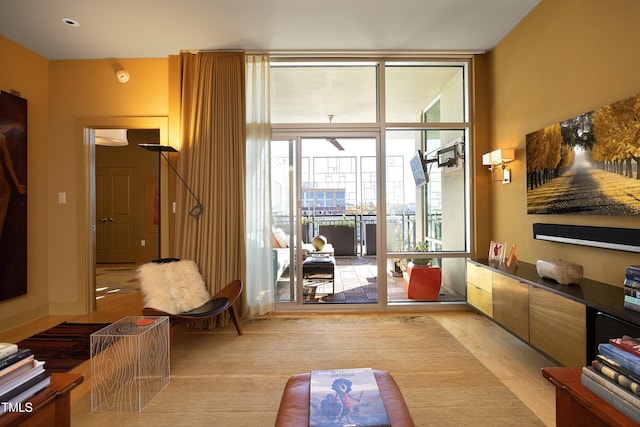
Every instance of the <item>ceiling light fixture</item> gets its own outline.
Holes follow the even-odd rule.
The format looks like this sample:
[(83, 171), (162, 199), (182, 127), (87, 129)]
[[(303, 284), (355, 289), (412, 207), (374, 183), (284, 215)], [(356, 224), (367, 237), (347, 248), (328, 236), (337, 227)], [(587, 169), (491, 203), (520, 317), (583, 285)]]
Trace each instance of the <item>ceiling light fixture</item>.
[(76, 20), (72, 18), (67, 17), (63, 17), (62, 16), (61, 21), (68, 26), (73, 27), (79, 27), (80, 25), (80, 23)]
[(115, 147), (114, 146), (128, 146), (127, 129), (95, 129), (95, 145)]

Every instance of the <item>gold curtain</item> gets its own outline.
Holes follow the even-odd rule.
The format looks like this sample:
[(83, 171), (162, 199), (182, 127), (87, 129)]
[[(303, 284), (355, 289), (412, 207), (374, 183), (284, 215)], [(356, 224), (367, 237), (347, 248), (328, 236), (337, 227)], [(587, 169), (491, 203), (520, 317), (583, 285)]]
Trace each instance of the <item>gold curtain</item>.
[[(245, 61), (243, 52), (199, 52), (194, 54), (184, 52), (180, 57), (182, 78), (181, 91), (181, 141), (178, 162), (178, 170), (200, 200), (204, 208), (202, 215), (196, 218), (188, 216), (188, 208), (178, 209), (176, 213), (176, 257), (194, 260), (198, 265), (210, 291), (213, 296), (228, 283), (236, 278), (245, 281), (245, 250), (244, 229), (245, 207), (245, 146), (246, 136)], [(177, 185), (177, 206), (193, 206), (195, 202), (184, 186)], [(246, 312), (246, 300), (244, 291), (235, 308), (241, 316)], [(228, 314), (218, 320), (223, 324), (229, 323)]]

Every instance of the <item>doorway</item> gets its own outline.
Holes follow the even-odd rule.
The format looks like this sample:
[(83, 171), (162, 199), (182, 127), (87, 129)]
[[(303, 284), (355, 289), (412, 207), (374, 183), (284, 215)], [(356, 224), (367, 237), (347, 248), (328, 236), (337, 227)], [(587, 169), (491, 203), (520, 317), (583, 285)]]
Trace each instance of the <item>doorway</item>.
[(327, 304), (377, 304), (387, 297), (380, 292), (386, 290), (386, 286), (379, 286), (377, 247), (378, 190), (377, 181), (379, 139), (375, 136), (325, 136), (305, 135), (291, 138), (274, 138), (271, 143), (272, 163), (272, 218), (274, 237), (274, 283), (278, 304), (290, 303), (310, 305)]
[[(81, 124), (82, 134), (85, 149), (79, 167), (84, 170), (83, 191), (80, 195), (80, 202), (85, 211), (79, 226), (83, 232), (79, 234), (79, 246), (87, 249), (80, 252), (79, 264), (84, 266), (82, 285), (80, 287), (87, 313), (96, 310), (96, 272), (98, 241), (98, 220), (105, 216), (98, 216), (96, 202), (97, 168), (105, 165), (98, 165), (100, 158), (96, 150), (102, 147), (95, 146), (94, 129), (125, 129), (137, 131), (154, 131), (155, 137), (150, 141), (147, 136), (141, 136), (141, 139), (129, 138), (128, 149), (132, 151), (125, 155), (123, 151), (117, 153), (115, 163), (107, 166), (122, 167), (138, 166), (135, 178), (134, 205), (135, 219), (133, 248), (135, 248), (136, 258), (134, 264), (145, 262), (158, 257), (158, 247), (156, 242), (162, 241), (163, 254), (168, 253), (169, 231), (169, 202), (157, 207), (156, 218), (167, 219), (154, 227), (146, 227), (150, 224), (149, 216), (144, 215), (149, 197), (144, 194), (150, 185), (152, 194), (156, 187), (162, 190), (164, 197), (168, 197), (167, 168), (164, 164), (159, 172), (157, 157), (138, 147), (139, 143), (157, 142), (168, 146), (168, 117), (125, 117), (123, 118), (103, 118), (91, 119)], [(141, 167), (139, 161), (134, 161), (131, 156), (139, 156), (149, 162), (149, 166)], [(154, 207), (153, 195), (150, 204)], [(118, 149), (123, 147), (110, 148), (109, 150)], [(153, 175), (152, 180), (146, 179)]]

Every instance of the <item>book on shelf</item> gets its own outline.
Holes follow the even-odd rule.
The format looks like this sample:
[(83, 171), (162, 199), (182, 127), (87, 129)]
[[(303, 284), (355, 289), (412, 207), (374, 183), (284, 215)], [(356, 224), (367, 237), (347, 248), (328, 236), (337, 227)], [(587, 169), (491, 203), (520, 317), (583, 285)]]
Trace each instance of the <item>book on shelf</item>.
[(636, 298), (640, 297), (640, 288), (636, 288), (625, 285), (623, 288), (624, 294), (626, 296), (628, 296)]
[(632, 337), (626, 335), (620, 338), (613, 338), (608, 341), (615, 346), (636, 356), (636, 357), (640, 357), (640, 343)]
[(601, 362), (597, 360), (593, 360), (592, 365), (593, 369), (600, 374), (608, 378), (613, 381), (618, 385), (623, 387), (636, 395), (640, 395), (640, 383), (633, 380), (625, 374), (616, 370)]
[(635, 281), (639, 281), (640, 283), (640, 265), (628, 265), (626, 271), (625, 278), (629, 280)]
[(25, 388), (13, 397), (8, 400), (2, 402), (7, 404), (0, 405), (0, 415), (7, 411), (7, 409), (20, 403), (26, 401), (37, 393), (41, 391), (51, 384), (51, 374), (45, 371), (40, 377), (33, 379), (33, 384)]
[(616, 347), (615, 345), (608, 343), (599, 343), (597, 352), (613, 360), (621, 365), (621, 367), (635, 375), (640, 377), (640, 358), (626, 351)]
[(31, 349), (19, 349), (17, 352), (7, 357), (0, 359), (0, 376), (2, 370), (15, 363), (19, 361), (24, 359), (32, 354)]
[(318, 426), (343, 426), (350, 425), (366, 427), (382, 427), (391, 426), (372, 368), (357, 368), (355, 369), (323, 370), (312, 371), (310, 378), (310, 408), (309, 425)]
[(603, 365), (608, 367), (621, 374), (626, 376), (632, 381), (636, 382), (640, 385), (640, 376), (637, 376), (625, 369), (618, 363), (611, 359), (601, 354), (596, 354), (596, 362)]
[[(628, 401), (622, 398), (608, 387), (600, 382), (594, 377), (586, 373), (585, 370), (590, 368), (584, 366), (581, 378), (581, 384), (606, 402), (637, 423), (640, 423), (640, 409)], [(617, 387), (614, 384), (613, 387)]]
[(26, 380), (20, 383), (5, 393), (0, 396), (0, 402), (8, 402), (34, 386), (40, 383), (51, 376), (49, 372), (42, 370), (35, 375), (30, 377)]
[(636, 407), (640, 413), (640, 397), (622, 387), (612, 380), (596, 371), (593, 367), (589, 366), (582, 367), (582, 374), (587, 376), (611, 392), (635, 407)]
[(0, 387), (3, 387), (7, 382), (11, 381), (15, 378), (29, 371), (34, 367), (36, 362), (33, 356), (29, 356), (28, 358), (21, 360), (6, 368), (0, 374)]
[(635, 280), (626, 278), (623, 283), (623, 284), (626, 288), (639, 289), (640, 289), (640, 280)]
[(633, 289), (625, 287), (624, 290), (624, 306), (635, 311), (640, 311), (640, 290)]
[(0, 402), (6, 401), (9, 397), (6, 396), (12, 394), (14, 390), (30, 380), (44, 372), (44, 362), (40, 361), (34, 361), (33, 366), (29, 369), (0, 386)]
[(625, 309), (628, 309), (633, 311), (640, 312), (640, 302), (638, 298), (630, 297), (626, 295), (625, 296), (624, 302), (623, 304)]
[(18, 352), (18, 347), (16, 344), (10, 343), (0, 343), (0, 359), (3, 359), (12, 355)]

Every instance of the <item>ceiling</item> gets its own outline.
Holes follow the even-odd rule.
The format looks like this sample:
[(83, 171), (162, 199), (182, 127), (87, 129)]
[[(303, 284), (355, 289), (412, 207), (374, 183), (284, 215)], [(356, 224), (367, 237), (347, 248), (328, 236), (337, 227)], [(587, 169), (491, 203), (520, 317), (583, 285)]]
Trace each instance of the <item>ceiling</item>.
[[(0, 34), (51, 60), (115, 58), (161, 58), (177, 54), (182, 50), (201, 50), (230, 49), (276, 51), (346, 50), (355, 51), (483, 51), (491, 49), (538, 4), (539, 0), (328, 0), (318, 2), (307, 0), (141, 0), (0, 0)], [(77, 21), (80, 26), (73, 27), (61, 22), (64, 17)]]

